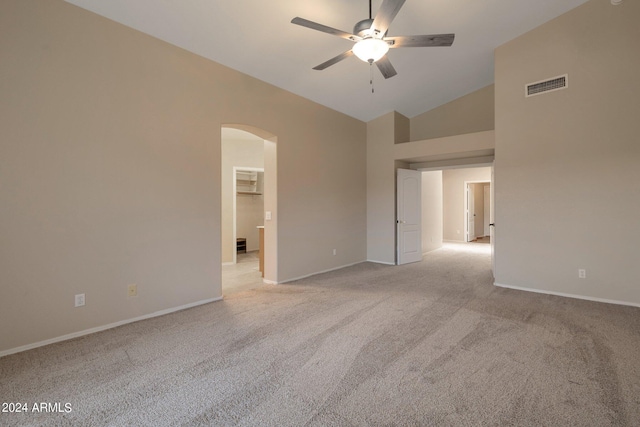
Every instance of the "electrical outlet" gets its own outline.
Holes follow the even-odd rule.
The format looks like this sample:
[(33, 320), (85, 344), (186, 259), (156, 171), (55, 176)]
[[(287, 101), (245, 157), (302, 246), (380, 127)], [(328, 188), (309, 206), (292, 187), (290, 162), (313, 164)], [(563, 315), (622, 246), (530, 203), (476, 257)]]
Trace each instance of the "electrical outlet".
[(84, 293), (82, 294), (76, 294), (75, 297), (75, 307), (80, 307), (85, 305), (85, 295)]
[(581, 279), (585, 279), (586, 277), (586, 270), (584, 269), (579, 269), (578, 272), (578, 277)]
[(333, 249), (333, 255), (335, 256), (337, 254), (337, 250), (335, 249)]
[(130, 284), (128, 287), (128, 296), (131, 297), (136, 297), (137, 295), (137, 285), (135, 284)]

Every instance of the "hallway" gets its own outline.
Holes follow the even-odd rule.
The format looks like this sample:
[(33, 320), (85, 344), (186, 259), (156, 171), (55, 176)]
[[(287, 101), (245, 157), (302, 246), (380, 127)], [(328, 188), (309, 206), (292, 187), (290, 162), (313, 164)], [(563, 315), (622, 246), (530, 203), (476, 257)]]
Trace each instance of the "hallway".
[(257, 288), (263, 285), (262, 275), (259, 270), (259, 262), (258, 251), (254, 251), (244, 254), (237, 254), (237, 264), (222, 265), (222, 288), (223, 296), (227, 296), (232, 294)]

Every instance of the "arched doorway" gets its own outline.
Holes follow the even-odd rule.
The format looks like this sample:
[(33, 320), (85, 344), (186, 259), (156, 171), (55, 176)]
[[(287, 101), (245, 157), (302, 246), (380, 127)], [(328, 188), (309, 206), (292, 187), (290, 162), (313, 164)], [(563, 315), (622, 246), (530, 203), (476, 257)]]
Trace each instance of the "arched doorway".
[[(251, 126), (234, 124), (223, 124), (221, 131), (221, 198), (221, 228), (222, 280), (223, 295), (259, 286), (263, 283), (277, 283), (277, 162), (276, 137), (268, 132)], [(264, 263), (261, 274), (257, 273), (259, 231), (256, 226), (264, 227), (261, 253)], [(245, 250), (252, 254), (247, 257)], [(257, 264), (247, 264), (253, 262)]]

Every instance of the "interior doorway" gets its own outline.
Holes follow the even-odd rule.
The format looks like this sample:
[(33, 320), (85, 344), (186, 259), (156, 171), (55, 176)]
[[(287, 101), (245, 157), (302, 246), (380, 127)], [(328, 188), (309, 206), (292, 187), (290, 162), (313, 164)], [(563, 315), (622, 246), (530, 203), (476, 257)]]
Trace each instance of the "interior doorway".
[[(492, 227), (487, 224), (487, 220), (491, 219), (491, 193), (488, 198), (484, 197), (485, 191), (492, 192), (492, 178), (490, 166), (479, 165), (474, 167), (455, 167), (422, 169), (422, 243), (423, 255), (443, 247), (449, 244), (487, 243), (491, 240), (488, 236)], [(467, 239), (469, 218), (467, 214), (468, 209), (467, 190), (470, 184), (477, 184), (482, 197), (473, 200), (476, 210), (482, 210), (482, 215), (478, 212), (475, 218), (479, 224), (473, 222), (475, 233), (475, 239)], [(487, 208), (490, 214), (484, 215)]]
[(277, 225), (276, 138), (259, 129), (238, 125), (222, 126), (221, 137), (221, 242), (222, 264), (222, 293), (227, 295), (261, 286), (265, 283), (277, 283)]
[(466, 242), (471, 242), (490, 243), (490, 231), (489, 227), (490, 221), (490, 191), (491, 181), (465, 181), (465, 194), (464, 192), (465, 204), (464, 210), (465, 222), (464, 236)]
[(232, 208), (233, 220), (233, 235), (232, 242), (236, 242), (235, 251), (233, 245), (230, 250), (233, 254), (233, 263), (237, 264), (239, 256), (245, 259), (249, 258), (243, 255), (253, 254), (254, 258), (258, 259), (257, 255), (260, 245), (260, 235), (259, 228), (264, 226), (264, 167), (234, 166), (232, 184), (233, 204)]

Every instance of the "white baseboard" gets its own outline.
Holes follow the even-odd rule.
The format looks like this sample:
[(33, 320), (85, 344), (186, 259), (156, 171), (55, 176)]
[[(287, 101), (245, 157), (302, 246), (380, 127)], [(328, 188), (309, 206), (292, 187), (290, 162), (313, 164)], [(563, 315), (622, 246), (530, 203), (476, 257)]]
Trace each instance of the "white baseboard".
[(428, 254), (433, 251), (440, 249), (444, 248), (443, 247), (443, 245), (441, 245), (437, 247), (424, 252), (421, 254), (424, 256)]
[(222, 265), (223, 266), (235, 265), (237, 263), (231, 262), (223, 262)]
[(192, 303), (155, 312), (134, 318), (116, 322), (101, 326), (96, 327), (50, 339), (22, 346), (7, 350), (0, 351), (0, 357), (25, 351), (51, 344), (52, 344), (87, 335), (121, 326), (127, 324), (168, 314), (178, 311), (222, 300), (222, 297), (218, 297), (199, 301)]
[(352, 263), (336, 267), (321, 271), (293, 278), (287, 279), (278, 283), (282, 284), (294, 281), (299, 280), (313, 276), (345, 268), (365, 262), (366, 261), (361, 261), (353, 263)]
[(636, 303), (624, 301), (600, 298), (574, 294), (543, 290), (540, 289), (523, 287), (507, 285), (494, 282), (494, 285), (498, 287), (522, 291), (551, 295), (570, 298), (585, 300), (596, 302), (620, 305), (638, 307), (640, 308), (640, 303)]
[(366, 262), (377, 263), (375, 264), (391, 265), (395, 266), (397, 264), (393, 263), (380, 261), (367, 259)]
[[(359, 264), (363, 262), (369, 262), (367, 261), (362, 261), (348, 264), (317, 272), (293, 278), (278, 282), (266, 279), (263, 278), (263, 283), (273, 285), (282, 284), (294, 281), (299, 280), (313, 276), (324, 273), (337, 270), (355, 265)], [(393, 265), (395, 264), (390, 264)]]

